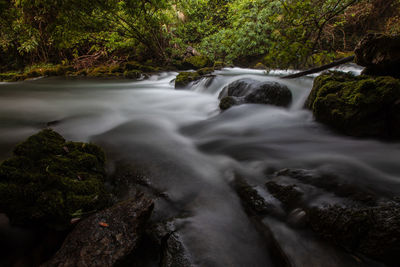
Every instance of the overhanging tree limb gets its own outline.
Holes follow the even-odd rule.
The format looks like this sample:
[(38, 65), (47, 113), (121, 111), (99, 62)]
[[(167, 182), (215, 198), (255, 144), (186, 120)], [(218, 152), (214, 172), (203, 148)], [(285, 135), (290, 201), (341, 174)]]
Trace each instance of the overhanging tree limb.
[(311, 74), (320, 72), (327, 69), (341, 65), (346, 63), (351, 62), (354, 60), (355, 56), (353, 55), (330, 63), (319, 67), (313, 68), (308, 70), (293, 74), (281, 77), (281, 78), (285, 79), (289, 79), (296, 78)]

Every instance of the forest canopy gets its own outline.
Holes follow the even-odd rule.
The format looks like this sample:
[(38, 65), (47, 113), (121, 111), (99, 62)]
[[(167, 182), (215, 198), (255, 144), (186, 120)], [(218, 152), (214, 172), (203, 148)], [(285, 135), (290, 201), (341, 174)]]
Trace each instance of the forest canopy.
[(243, 65), (256, 61), (264, 64), (269, 67), (292, 68), (321, 64), (351, 52), (360, 38), (368, 32), (400, 33), (400, 0), (122, 0), (0, 0), (0, 70), (20, 69), (24, 66), (36, 64), (72, 64), (78, 68), (84, 66), (78, 62), (83, 57), (93, 56), (95, 60), (92, 64), (108, 64), (125, 60), (150, 61), (160, 64), (173, 64), (176, 60), (181, 60), (187, 47), (191, 46), (211, 60)]

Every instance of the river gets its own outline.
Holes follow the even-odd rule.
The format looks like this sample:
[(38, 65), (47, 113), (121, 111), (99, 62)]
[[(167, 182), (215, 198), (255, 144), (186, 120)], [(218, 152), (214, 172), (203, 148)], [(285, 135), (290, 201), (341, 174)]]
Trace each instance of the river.
[[(273, 71), (266, 75), (264, 71), (236, 68), (229, 68), (214, 72), (216, 77), (208, 88), (204, 81), (184, 90), (175, 90), (172, 81), (178, 73), (161, 73), (141, 81), (117, 80), (68, 80), (57, 78), (49, 78), (16, 83), (0, 83), (0, 160), (10, 156), (13, 146), (46, 126), (47, 122), (53, 122), (52, 128), (69, 140), (94, 142), (104, 148), (109, 159), (109, 168), (112, 172), (114, 162), (121, 160), (151, 167), (150, 181), (153, 186), (164, 192), (181, 211), (188, 215), (179, 220), (182, 239), (194, 262), (199, 266), (272, 266), (271, 257), (265, 248), (262, 239), (244, 212), (238, 197), (230, 185), (235, 173), (242, 173), (252, 184), (261, 185), (266, 181), (265, 174), (284, 168), (301, 168), (335, 174), (352, 183), (387, 194), (399, 195), (400, 191), (400, 143), (387, 143), (375, 140), (348, 137), (337, 134), (314, 120), (310, 111), (303, 109), (303, 104), (311, 89), (313, 78), (307, 77), (284, 81), (279, 78), (285, 72)], [(293, 104), (288, 108), (249, 104), (236, 106), (222, 113), (218, 109), (218, 95), (224, 86), (240, 78), (250, 78), (261, 81), (277, 81), (288, 86), (293, 93)], [(283, 248), (300, 257), (306, 258), (319, 251), (309, 239), (294, 237), (294, 231), (284, 225), (272, 223), (273, 229), (294, 239), (284, 238)], [(333, 262), (331, 266), (340, 266), (323, 251), (319, 260), (323, 262)], [(170, 212), (161, 204), (156, 207), (155, 214)]]

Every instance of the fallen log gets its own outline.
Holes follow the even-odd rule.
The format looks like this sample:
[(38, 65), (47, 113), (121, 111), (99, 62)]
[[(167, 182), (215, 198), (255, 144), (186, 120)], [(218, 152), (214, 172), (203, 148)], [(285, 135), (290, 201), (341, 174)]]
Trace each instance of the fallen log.
[(330, 63), (319, 67), (314, 68), (304, 71), (297, 73), (284, 76), (280, 78), (287, 79), (291, 79), (300, 77), (311, 74), (323, 71), (324, 70), (334, 67), (350, 62), (354, 60), (355, 56), (353, 55)]

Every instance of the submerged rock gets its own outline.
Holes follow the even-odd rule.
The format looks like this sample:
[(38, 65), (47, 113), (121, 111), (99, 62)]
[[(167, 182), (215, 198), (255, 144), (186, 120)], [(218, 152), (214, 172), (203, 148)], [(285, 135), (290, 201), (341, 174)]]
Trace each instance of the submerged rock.
[(274, 82), (260, 82), (255, 80), (249, 79), (240, 79), (224, 87), (219, 96), (221, 100), (220, 104), (220, 108), (223, 110), (227, 109), (234, 105), (238, 105), (246, 103), (263, 104), (267, 104), (285, 107), (289, 106), (292, 101), (292, 95), (290, 91), (287, 86)]
[(105, 172), (104, 168), (105, 158), (104, 152), (97, 145), (75, 142), (66, 142), (62, 136), (50, 129), (46, 129), (30, 137), (14, 149), (14, 156), (0, 164), (0, 211), (7, 214), (13, 224), (26, 225), (39, 224), (58, 229), (68, 228), (72, 217), (102, 209), (109, 204), (109, 196), (104, 187)]
[(255, 188), (250, 186), (243, 178), (238, 177), (237, 176), (233, 182), (233, 186), (235, 190), (239, 196), (242, 202), (246, 209), (251, 209), (249, 210), (259, 215), (264, 215), (272, 213), (276, 213), (275, 207), (269, 203), (259, 194)]
[(153, 209), (153, 202), (142, 194), (138, 194), (135, 198), (120, 203), (108, 209), (91, 216), (79, 223), (72, 232), (68, 235), (61, 248), (52, 259), (42, 266), (113, 266), (127, 257), (134, 252), (143, 233), (147, 221), (150, 216)]
[(355, 62), (359, 65), (366, 67), (363, 74), (374, 75), (387, 75), (394, 76), (400, 78), (400, 35), (395, 36), (385, 35), (386, 34), (371, 33), (361, 40), (355, 49)]
[(317, 121), (324, 123), (336, 130), (342, 133), (354, 136), (363, 137), (376, 137), (394, 139), (400, 138), (400, 99), (400, 80), (387, 76), (381, 77), (363, 76), (354, 76), (343, 73), (332, 72), (320, 75), (316, 78), (311, 92), (306, 102), (306, 107), (312, 110)]

